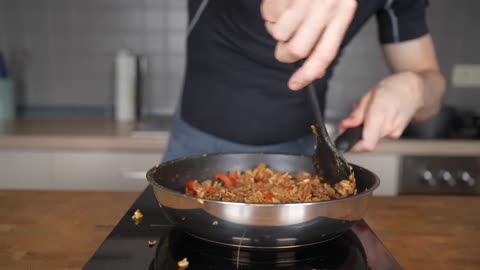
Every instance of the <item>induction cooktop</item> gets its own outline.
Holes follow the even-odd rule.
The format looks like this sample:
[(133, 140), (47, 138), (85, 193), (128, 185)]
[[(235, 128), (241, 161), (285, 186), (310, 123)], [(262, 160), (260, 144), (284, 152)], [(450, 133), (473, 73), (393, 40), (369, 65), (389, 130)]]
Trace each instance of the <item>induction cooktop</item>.
[[(104, 269), (141, 269), (162, 270), (179, 269), (178, 262), (187, 257), (189, 270), (198, 269), (224, 270), (233, 269), (300, 269), (305, 270), (334, 269), (401, 269), (401, 267), (384, 246), (365, 221), (361, 220), (354, 225), (350, 231), (330, 241), (310, 246), (286, 249), (251, 249), (240, 247), (231, 247), (210, 243), (187, 234), (173, 226), (156, 202), (151, 187), (148, 187), (140, 196), (120, 221), (84, 267), (89, 270)], [(136, 209), (140, 209), (144, 216), (143, 220), (137, 224), (132, 221), (131, 217)]]

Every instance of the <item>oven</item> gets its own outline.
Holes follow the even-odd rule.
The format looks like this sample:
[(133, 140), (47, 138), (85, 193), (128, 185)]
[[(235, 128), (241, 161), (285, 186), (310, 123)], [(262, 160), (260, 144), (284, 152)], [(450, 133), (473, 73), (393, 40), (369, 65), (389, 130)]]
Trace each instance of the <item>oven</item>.
[(480, 195), (480, 156), (403, 156), (401, 160), (401, 164), (399, 184), (399, 194), (424, 194), (461, 195)]
[[(446, 144), (441, 143), (444, 153), (432, 155), (418, 153), (410, 156), (403, 156), (401, 160), (398, 187), (398, 194), (423, 194), (480, 195), (480, 153), (473, 149), (458, 149), (459, 143), (466, 142), (478, 149), (476, 142), (480, 144), (480, 111), (471, 110), (443, 106), (436, 116), (424, 122), (409, 125), (403, 134), (402, 138), (423, 139), (436, 142), (442, 141)], [(457, 143), (449, 144), (450, 140)], [(474, 150), (469, 153), (465, 150)]]

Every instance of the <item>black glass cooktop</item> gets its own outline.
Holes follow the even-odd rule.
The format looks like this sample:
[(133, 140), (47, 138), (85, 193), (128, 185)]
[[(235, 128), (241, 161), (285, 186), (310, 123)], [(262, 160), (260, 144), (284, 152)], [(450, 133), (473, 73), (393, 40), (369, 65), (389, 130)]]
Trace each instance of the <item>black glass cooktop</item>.
[[(352, 230), (328, 242), (306, 247), (287, 249), (251, 249), (221, 246), (197, 239), (175, 228), (166, 217), (156, 203), (151, 187), (148, 187), (142, 194), (124, 216), (86, 265), (84, 269), (140, 269), (163, 270), (178, 269), (177, 262), (186, 257), (189, 262), (188, 269), (216, 270), (241, 269), (298, 269), (305, 270), (334, 269), (401, 269), (399, 265), (364, 221), (360, 221), (353, 226)], [(132, 221), (131, 217), (136, 209), (140, 209), (145, 216), (140, 224), (136, 224)], [(156, 241), (155, 246), (149, 247), (149, 241)]]

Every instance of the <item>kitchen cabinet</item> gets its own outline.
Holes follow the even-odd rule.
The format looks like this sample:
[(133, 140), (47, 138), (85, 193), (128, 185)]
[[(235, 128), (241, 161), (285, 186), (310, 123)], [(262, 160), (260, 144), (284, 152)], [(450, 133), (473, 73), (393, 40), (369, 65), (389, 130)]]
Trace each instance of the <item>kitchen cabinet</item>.
[(353, 153), (347, 153), (346, 156), (347, 161), (354, 164), (364, 167), (378, 175), (380, 179), (380, 185), (374, 193), (374, 195), (397, 195), (398, 193), (399, 172), (400, 168), (400, 162), (401, 156), (394, 154), (386, 154), (364, 153), (359, 154)]
[(10, 151), (0, 151), (0, 189), (47, 189), (51, 187), (53, 182), (52, 179), (52, 172), (51, 168), (52, 166), (50, 153), (46, 152), (20, 151)]
[(94, 190), (142, 190), (146, 187), (148, 183), (145, 176), (148, 170), (160, 161), (162, 155), (150, 153), (130, 153), (108, 152), (59, 152), (53, 154), (52, 158), (53, 170), (53, 177), (54, 181), (53, 186), (56, 189), (71, 189)]
[[(0, 124), (0, 130), (5, 131), (0, 136), (0, 189), (59, 189), (92, 190), (140, 190), (147, 184), (144, 174), (149, 168), (159, 161), (167, 146), (169, 133), (164, 124), (163, 129), (152, 132), (143, 130), (135, 131), (132, 124), (120, 124), (104, 119), (65, 119), (27, 119), (17, 120), (14, 126)], [(380, 141), (374, 153), (350, 153), (346, 155), (348, 161), (369, 169), (378, 175), (381, 181), (379, 188), (373, 193), (377, 195), (398, 195), (403, 156), (448, 157), (480, 157), (480, 143), (475, 140), (392, 140), (386, 139)]]
[[(42, 189), (71, 190), (95, 190), (118, 191), (126, 190), (137, 191), (142, 190), (148, 183), (145, 177), (146, 171), (159, 162), (162, 156), (161, 152), (130, 151), (80, 150), (49, 150), (41, 151), (19, 150), (1, 150), (0, 155), (0, 189)], [(393, 154), (354, 154), (350, 153), (346, 155), (348, 161), (369, 169), (378, 175), (381, 181), (379, 188), (375, 191), (375, 195), (396, 195), (398, 191), (399, 161), (401, 156)]]
[(31, 151), (10, 150), (8, 151), (0, 151), (0, 189), (36, 189), (79, 190), (128, 190), (137, 191), (142, 190), (148, 184), (145, 175), (147, 170), (159, 162), (161, 158), (161, 153), (147, 152), (93, 151)]

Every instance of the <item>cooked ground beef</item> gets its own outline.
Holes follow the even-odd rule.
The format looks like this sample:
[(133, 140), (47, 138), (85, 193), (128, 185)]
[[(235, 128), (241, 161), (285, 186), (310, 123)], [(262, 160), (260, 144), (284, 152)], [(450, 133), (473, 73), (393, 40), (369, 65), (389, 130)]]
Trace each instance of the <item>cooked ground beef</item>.
[(235, 202), (254, 203), (282, 203), (311, 202), (327, 200), (344, 197), (356, 194), (356, 185), (355, 178), (353, 174), (347, 179), (341, 181), (332, 187), (317, 176), (314, 176), (309, 173), (305, 172), (292, 173), (288, 172), (277, 172), (272, 170), (261, 162), (256, 168), (247, 170), (241, 173), (237, 171), (230, 171), (226, 174), (218, 173), (214, 175), (212, 179), (207, 179), (200, 182), (194, 179), (188, 180), (185, 189), (186, 194), (206, 199)]

